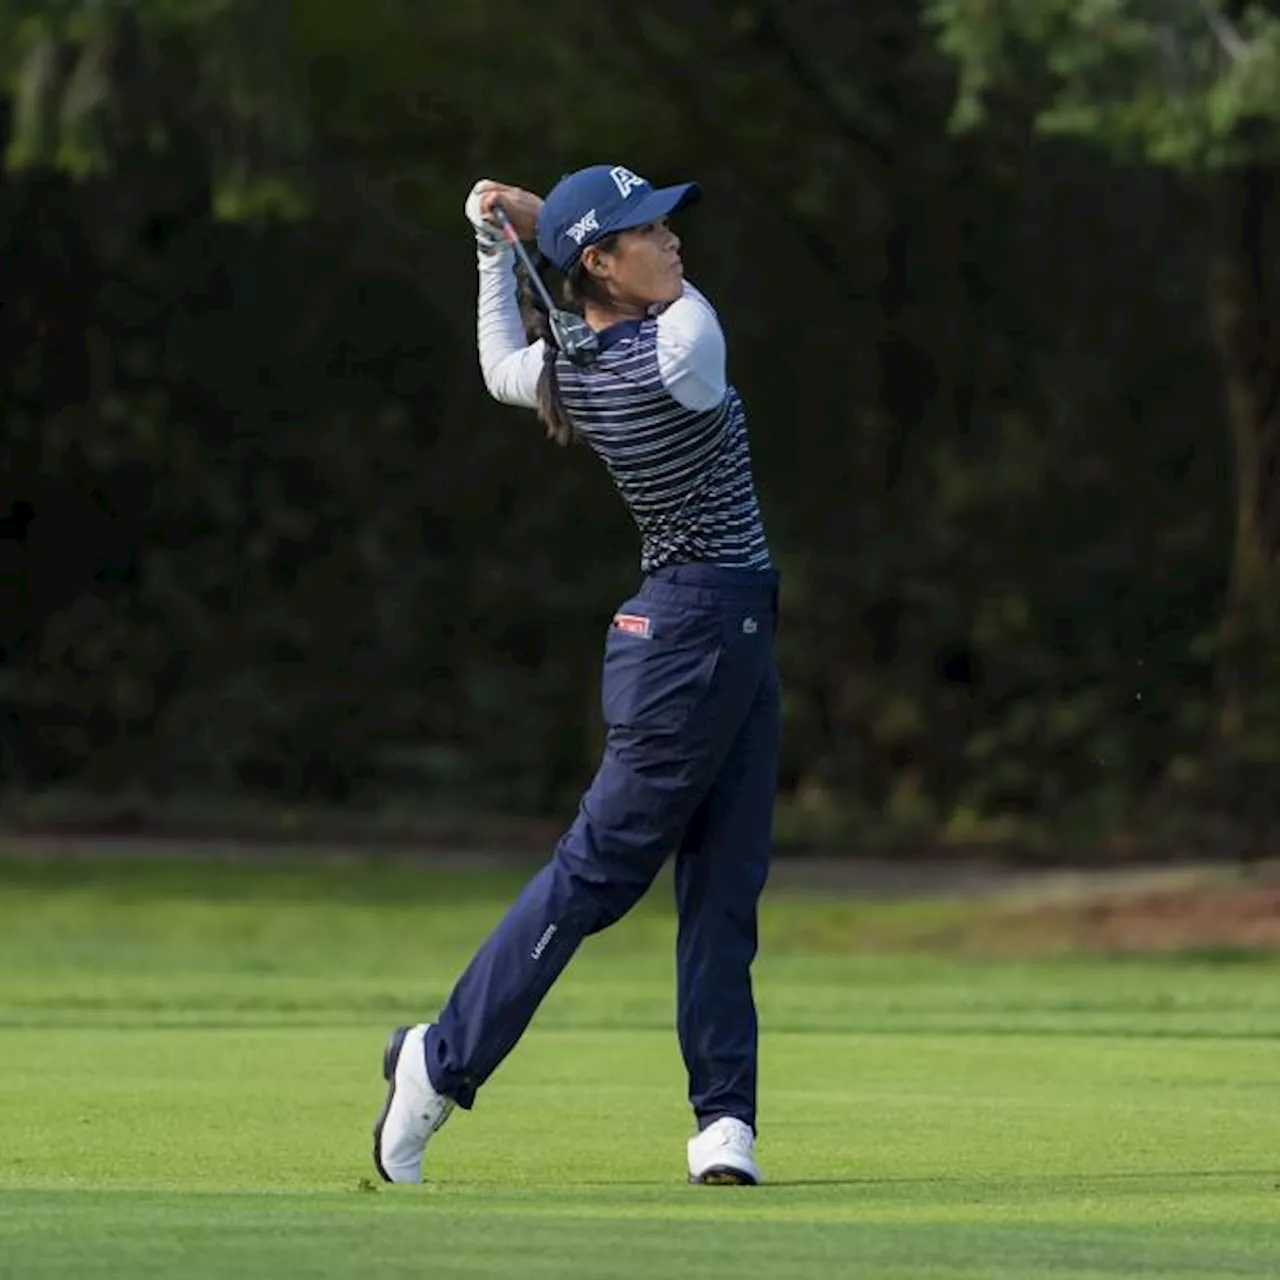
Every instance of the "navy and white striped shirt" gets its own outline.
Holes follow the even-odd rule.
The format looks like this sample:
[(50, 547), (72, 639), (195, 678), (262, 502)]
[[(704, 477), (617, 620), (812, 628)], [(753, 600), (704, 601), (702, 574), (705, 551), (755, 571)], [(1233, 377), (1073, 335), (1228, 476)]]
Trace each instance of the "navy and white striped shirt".
[(769, 569), (770, 560), (753, 481), (744, 407), (735, 389), (727, 386), (720, 402), (707, 410), (691, 410), (676, 400), (662, 378), (657, 357), (657, 319), (652, 318), (616, 326), (600, 335), (603, 350), (594, 365), (578, 368), (562, 357), (556, 363), (562, 399), (583, 439), (603, 461), (638, 527), (642, 538), (641, 567), (646, 572), (671, 563), (707, 563), (727, 567)]
[[(562, 399), (582, 438), (602, 460), (641, 533), (641, 569), (647, 573), (666, 564), (701, 563), (733, 568), (768, 569), (771, 563), (753, 480), (745, 411), (737, 392), (725, 382), (723, 336), (713, 309), (698, 291), (686, 283), (686, 295), (656, 316), (617, 325), (600, 334), (602, 353), (593, 364), (579, 368), (560, 356), (557, 371)], [(491, 395), (504, 402), (536, 408), (536, 388), (543, 364), (544, 344), (525, 345), (509, 254), (480, 257), (478, 336), (482, 369)]]

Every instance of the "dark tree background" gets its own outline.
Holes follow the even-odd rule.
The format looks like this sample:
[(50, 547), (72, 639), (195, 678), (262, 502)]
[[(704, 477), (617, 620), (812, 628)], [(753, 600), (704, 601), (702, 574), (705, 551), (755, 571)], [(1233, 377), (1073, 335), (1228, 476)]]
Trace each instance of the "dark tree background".
[(722, 309), (734, 378), (751, 410), (758, 483), (783, 581), (786, 742), (779, 833), (785, 843), (913, 850), (996, 845), (1028, 853), (1260, 852), (1280, 826), (1280, 295), (1276, 286), (1280, 44), (1270, 6), (1187, 5), (1199, 18), (1155, 21), (1137, 1), (1106, 6), (1114, 25), (1090, 30), (1064, 0), (751, 4), (698, 0), (630, 5), (399, 0), (344, 6), (319, 0), (12, 0), (0, 5), (0, 130), (8, 141), (0, 211), (0, 792), (9, 824), (203, 815), (228, 829), (248, 814), (350, 814), (381, 830), (484, 815), (564, 819), (599, 751), (598, 670), (603, 625), (638, 576), (636, 539), (605, 475), (585, 451), (553, 449), (532, 417), (488, 402), (474, 357), (474, 264), (461, 202), (480, 175), (545, 188), (567, 169), (607, 158), (663, 181), (698, 177), (708, 198), (680, 225), (691, 273)]

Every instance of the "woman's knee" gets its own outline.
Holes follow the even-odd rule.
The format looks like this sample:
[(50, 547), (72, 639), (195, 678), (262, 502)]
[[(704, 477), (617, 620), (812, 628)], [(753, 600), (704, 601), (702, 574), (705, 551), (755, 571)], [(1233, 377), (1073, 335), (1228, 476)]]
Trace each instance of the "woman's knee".
[(656, 874), (657, 866), (650, 866), (648, 859), (632, 860), (617, 856), (602, 855), (598, 849), (591, 856), (565, 839), (558, 848), (555, 857), (557, 894), (562, 900), (564, 913), (584, 935), (599, 932), (620, 920), (644, 895)]

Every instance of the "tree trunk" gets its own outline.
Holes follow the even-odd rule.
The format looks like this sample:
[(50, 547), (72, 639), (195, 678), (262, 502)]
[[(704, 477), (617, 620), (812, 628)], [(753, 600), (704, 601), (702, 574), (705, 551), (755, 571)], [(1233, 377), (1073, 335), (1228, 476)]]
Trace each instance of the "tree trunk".
[(1220, 197), (1220, 233), (1208, 280), (1210, 320), (1223, 371), (1234, 464), (1235, 531), (1228, 599), (1219, 635), (1218, 666), (1217, 775), (1235, 809), (1242, 804), (1263, 824), (1280, 815), (1280, 279), (1280, 173), (1254, 168), (1224, 174)]

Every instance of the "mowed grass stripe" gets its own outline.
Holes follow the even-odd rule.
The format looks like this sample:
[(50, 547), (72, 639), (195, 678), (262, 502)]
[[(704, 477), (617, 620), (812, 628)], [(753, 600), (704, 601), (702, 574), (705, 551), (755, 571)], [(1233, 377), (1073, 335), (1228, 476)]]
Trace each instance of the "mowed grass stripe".
[(579, 1276), (612, 1277), (663, 1276), (724, 1277), (746, 1274), (770, 1277), (875, 1276), (891, 1280), (987, 1280), (995, 1275), (1097, 1280), (1152, 1276), (1205, 1280), (1266, 1275), (1274, 1224), (1236, 1221), (1206, 1226), (1180, 1221), (1121, 1227), (1087, 1220), (1069, 1224), (1027, 1216), (1017, 1221), (949, 1221), (927, 1211), (899, 1221), (776, 1221), (747, 1203), (645, 1213), (647, 1206), (626, 1205), (602, 1214), (542, 1205), (520, 1213), (482, 1202), (427, 1195), (412, 1205), (386, 1203), (391, 1196), (343, 1203), (332, 1200), (189, 1198), (101, 1199), (76, 1208), (77, 1232), (67, 1233), (66, 1218), (28, 1203), (0, 1204), (0, 1223), (21, 1214), (21, 1235), (16, 1239), (0, 1226), (0, 1240), (37, 1240), (39, 1249), (24, 1248), (23, 1277), (180, 1275), (205, 1280), (245, 1277), (439, 1276), (444, 1277)]
[[(372, 1179), (368, 1128), (381, 1096), (380, 1051), (391, 1021), (429, 1014), (473, 945), (504, 909), (511, 880), (351, 864), (314, 871), (157, 866), (9, 867), (0, 859), (0, 1278), (16, 1277), (398, 1277), (865, 1276), (962, 1280), (1274, 1277), (1280, 1257), (1280, 1118), (1273, 1061), (1280, 1024), (1280, 967), (1268, 953), (995, 962), (910, 952), (912, 904), (895, 903), (888, 923), (867, 903), (813, 902), (775, 895), (766, 905), (758, 983), (763, 1028), (761, 1154), (770, 1184), (754, 1191), (689, 1188), (682, 1180), (688, 1119), (673, 1024), (672, 916), (663, 897), (586, 947), (473, 1113), (454, 1118), (431, 1150), (429, 1186), (387, 1189)], [(900, 932), (887, 954), (860, 951), (857, 930)], [(931, 929), (939, 905), (919, 907)]]

